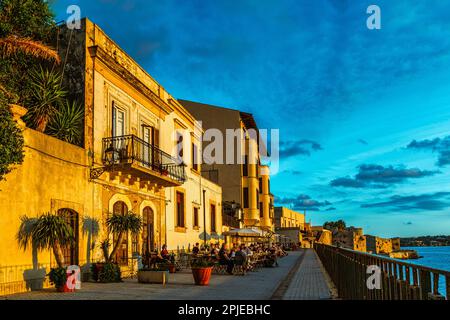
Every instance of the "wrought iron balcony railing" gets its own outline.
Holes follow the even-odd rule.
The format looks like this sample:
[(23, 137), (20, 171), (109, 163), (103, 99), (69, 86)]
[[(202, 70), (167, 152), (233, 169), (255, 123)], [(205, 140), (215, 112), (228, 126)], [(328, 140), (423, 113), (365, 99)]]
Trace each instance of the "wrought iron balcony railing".
[(167, 153), (149, 143), (134, 135), (126, 135), (124, 136), (120, 136), (103, 138), (103, 156), (102, 161), (105, 166), (128, 165), (138, 164), (145, 169), (150, 169), (157, 172), (162, 176), (166, 176), (171, 179), (180, 183), (182, 183), (186, 180), (184, 164), (177, 164), (177, 160)]

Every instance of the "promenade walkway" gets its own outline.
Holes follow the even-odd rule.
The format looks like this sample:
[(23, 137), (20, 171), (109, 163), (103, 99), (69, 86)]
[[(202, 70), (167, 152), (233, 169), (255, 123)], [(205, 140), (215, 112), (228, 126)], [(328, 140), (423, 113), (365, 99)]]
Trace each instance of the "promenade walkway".
[(279, 260), (279, 267), (269, 268), (263, 268), (255, 272), (251, 272), (244, 276), (212, 275), (210, 286), (194, 286), (192, 274), (188, 270), (174, 274), (170, 274), (169, 283), (164, 286), (157, 284), (139, 284), (136, 279), (125, 279), (120, 283), (93, 283), (89, 282), (83, 283), (81, 290), (73, 293), (56, 293), (54, 288), (39, 291), (22, 293), (6, 296), (0, 296), (0, 300), (4, 299), (13, 300), (123, 300), (227, 300), (269, 300), (279, 285), (296, 264), (303, 251), (289, 252), (288, 256)]
[(295, 273), (291, 278), (287, 289), (282, 297), (283, 300), (316, 300), (331, 299), (335, 297), (335, 294), (333, 286), (326, 273), (316, 253), (313, 249), (306, 249), (305, 253)]
[(263, 268), (255, 272), (251, 272), (244, 276), (213, 275), (209, 286), (203, 287), (194, 285), (192, 275), (189, 270), (170, 275), (168, 284), (164, 286), (156, 284), (139, 284), (136, 279), (125, 279), (120, 283), (82, 283), (82, 289), (73, 293), (57, 293), (53, 288), (37, 291), (4, 296), (0, 296), (0, 300), (86, 300), (151, 300), (257, 300), (281, 299), (290, 300), (321, 299), (331, 299), (333, 296), (331, 287), (321, 263), (313, 249), (306, 249), (298, 251), (290, 252), (288, 256), (279, 260), (279, 267), (269, 268)]

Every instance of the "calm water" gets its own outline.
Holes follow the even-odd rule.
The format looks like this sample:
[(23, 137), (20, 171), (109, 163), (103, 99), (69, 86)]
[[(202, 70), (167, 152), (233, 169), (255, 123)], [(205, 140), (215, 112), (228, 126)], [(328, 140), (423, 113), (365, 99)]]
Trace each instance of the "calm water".
[[(450, 271), (450, 245), (445, 247), (402, 247), (402, 249), (407, 249), (416, 250), (422, 258), (418, 259), (402, 260), (413, 264), (421, 265), (433, 268)], [(445, 296), (445, 281), (443, 277), (440, 277), (439, 286), (439, 292)]]
[(420, 265), (422, 265), (434, 268), (439, 269), (450, 271), (450, 246), (444, 247), (402, 247), (402, 249), (409, 249), (418, 251), (419, 256), (423, 256), (424, 258), (407, 260), (408, 262)]

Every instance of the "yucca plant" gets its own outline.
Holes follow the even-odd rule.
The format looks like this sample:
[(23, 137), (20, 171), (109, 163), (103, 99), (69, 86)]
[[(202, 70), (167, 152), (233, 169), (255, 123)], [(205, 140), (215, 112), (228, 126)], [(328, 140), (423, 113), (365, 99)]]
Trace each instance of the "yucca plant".
[(25, 250), (31, 245), (35, 246), (37, 250), (44, 250), (46, 249), (53, 250), (56, 262), (59, 268), (63, 268), (65, 263), (62, 251), (62, 246), (70, 244), (74, 241), (73, 231), (71, 227), (62, 217), (50, 213), (46, 213), (36, 218), (30, 218), (26, 216), (21, 216), (21, 224), (17, 235), (17, 239), (20, 247)]
[(56, 112), (51, 118), (48, 124), (47, 129), (48, 134), (52, 135), (59, 139), (73, 144), (80, 145), (82, 141), (83, 133), (84, 107), (80, 104), (76, 102), (72, 102), (65, 100), (58, 108)]
[(30, 75), (31, 81), (29, 96), (27, 103), (27, 107), (29, 107), (29, 111), (26, 116), (26, 120), (30, 123), (32, 127), (41, 132), (44, 132), (49, 121), (58, 112), (58, 106), (63, 102), (66, 92), (61, 85), (62, 79), (60, 73), (53, 70), (45, 69), (40, 66), (39, 69), (33, 70)]
[(107, 219), (106, 224), (110, 232), (118, 236), (117, 237), (115, 243), (113, 243), (113, 247), (112, 251), (109, 256), (107, 262), (112, 262), (117, 252), (125, 237), (127, 237), (129, 232), (136, 234), (140, 232), (142, 228), (142, 218), (133, 212), (129, 212), (124, 214), (120, 214), (114, 213)]

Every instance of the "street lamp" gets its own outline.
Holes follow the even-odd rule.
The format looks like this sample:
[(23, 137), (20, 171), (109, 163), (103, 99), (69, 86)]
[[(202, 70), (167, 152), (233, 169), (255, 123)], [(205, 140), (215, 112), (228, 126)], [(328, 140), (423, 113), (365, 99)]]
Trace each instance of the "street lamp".
[(96, 179), (100, 177), (103, 173), (113, 167), (120, 159), (120, 155), (119, 151), (115, 148), (114, 147), (112, 143), (105, 149), (104, 154), (104, 159), (103, 159), (105, 166), (97, 168), (91, 168), (90, 171), (90, 178), (92, 179)]

